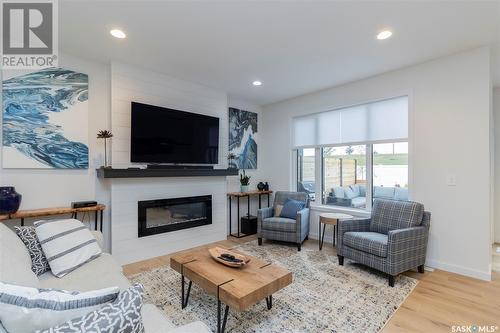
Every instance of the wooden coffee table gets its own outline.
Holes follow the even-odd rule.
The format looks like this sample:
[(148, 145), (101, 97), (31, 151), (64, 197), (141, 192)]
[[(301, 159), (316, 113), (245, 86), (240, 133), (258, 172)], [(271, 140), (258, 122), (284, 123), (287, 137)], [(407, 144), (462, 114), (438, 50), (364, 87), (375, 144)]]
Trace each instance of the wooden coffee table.
[[(243, 254), (251, 259), (249, 263), (240, 268), (232, 268), (215, 261), (210, 255), (206, 248), (185, 251), (170, 258), (170, 267), (180, 273), (182, 290), (181, 305), (184, 309), (187, 305), (192, 283), (193, 281), (206, 292), (217, 297), (218, 304), (217, 313), (217, 333), (224, 332), (230, 307), (238, 311), (242, 311), (259, 302), (266, 299), (267, 309), (270, 310), (272, 306), (272, 294), (292, 283), (292, 273), (286, 269), (254, 257)], [(221, 303), (226, 304), (224, 315), (221, 323)], [(185, 277), (190, 281), (185, 294)], [(232, 249), (233, 252), (239, 252)]]

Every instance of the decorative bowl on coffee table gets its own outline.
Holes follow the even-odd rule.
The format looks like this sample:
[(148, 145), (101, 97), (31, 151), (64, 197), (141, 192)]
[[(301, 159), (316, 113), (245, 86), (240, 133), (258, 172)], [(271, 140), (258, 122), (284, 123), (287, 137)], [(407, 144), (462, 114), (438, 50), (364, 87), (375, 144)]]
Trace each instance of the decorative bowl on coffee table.
[(235, 267), (235, 268), (244, 266), (251, 259), (243, 255), (234, 251), (219, 247), (213, 247), (208, 250), (213, 259), (227, 266), (231, 267)]

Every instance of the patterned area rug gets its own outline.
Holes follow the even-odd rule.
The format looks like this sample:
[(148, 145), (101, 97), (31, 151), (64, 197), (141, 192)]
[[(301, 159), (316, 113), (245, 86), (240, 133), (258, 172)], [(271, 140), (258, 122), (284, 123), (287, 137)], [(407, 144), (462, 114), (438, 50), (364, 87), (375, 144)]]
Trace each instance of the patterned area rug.
[[(237, 249), (257, 257), (268, 260), (287, 268), (293, 272), (293, 283), (279, 292), (273, 295), (273, 308), (268, 311), (264, 300), (243, 312), (230, 311), (226, 328), (227, 332), (378, 332), (416, 286), (418, 280), (401, 275), (397, 278), (394, 288), (388, 287), (387, 276), (345, 259), (345, 266), (338, 266), (337, 257), (319, 250), (303, 248), (301, 252), (297, 252), (296, 247), (281, 244), (265, 243), (259, 247), (255, 241), (236, 247)], [(194, 321), (201, 320), (214, 330), (216, 326), (216, 316), (217, 310), (216, 299), (193, 284), (188, 306), (181, 311), (180, 275), (168, 267), (163, 267), (135, 275), (130, 278), (133, 282), (144, 284), (146, 292), (146, 302), (156, 304), (178, 326)]]

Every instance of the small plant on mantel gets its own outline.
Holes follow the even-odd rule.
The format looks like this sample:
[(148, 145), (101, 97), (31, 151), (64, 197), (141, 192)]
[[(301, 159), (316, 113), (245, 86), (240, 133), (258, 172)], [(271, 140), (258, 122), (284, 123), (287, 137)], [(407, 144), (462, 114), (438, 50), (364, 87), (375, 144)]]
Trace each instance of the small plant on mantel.
[(113, 137), (113, 135), (111, 131), (107, 130), (99, 130), (97, 134), (97, 138), (99, 139), (103, 139), (104, 141), (104, 168), (110, 168), (107, 163), (107, 139), (109, 139)]
[(247, 175), (246, 174), (245, 170), (242, 170), (242, 173), (240, 173), (240, 188), (241, 192), (247, 192), (249, 189), (249, 182), (251, 177)]

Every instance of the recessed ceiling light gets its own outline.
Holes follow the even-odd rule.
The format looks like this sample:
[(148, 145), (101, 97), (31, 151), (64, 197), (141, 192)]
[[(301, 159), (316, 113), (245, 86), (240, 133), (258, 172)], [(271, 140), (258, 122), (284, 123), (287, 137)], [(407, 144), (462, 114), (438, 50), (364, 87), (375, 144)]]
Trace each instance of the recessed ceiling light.
[(262, 82), (257, 80), (252, 82), (253, 86), (261, 86), (262, 84)]
[(392, 32), (388, 30), (384, 30), (377, 34), (377, 39), (382, 40), (386, 39), (392, 36)]
[(126, 38), (126, 34), (121, 30), (117, 29), (112, 29), (110, 32), (111, 35), (116, 38), (122, 39)]

